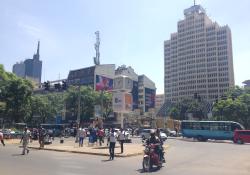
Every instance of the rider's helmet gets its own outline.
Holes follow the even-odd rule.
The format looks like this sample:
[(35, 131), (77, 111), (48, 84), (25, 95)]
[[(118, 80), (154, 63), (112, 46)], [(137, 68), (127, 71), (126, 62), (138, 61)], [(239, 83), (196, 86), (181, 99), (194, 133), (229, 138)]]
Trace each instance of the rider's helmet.
[(155, 131), (156, 130), (152, 129), (150, 131), (150, 136), (153, 137), (155, 136)]

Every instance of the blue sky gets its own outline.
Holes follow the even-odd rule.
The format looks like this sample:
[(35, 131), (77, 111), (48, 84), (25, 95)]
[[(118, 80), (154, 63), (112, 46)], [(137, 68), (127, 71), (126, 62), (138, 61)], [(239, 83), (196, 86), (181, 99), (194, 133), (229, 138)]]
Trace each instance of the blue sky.
[[(106, 64), (112, 63), (117, 66), (123, 64), (133, 67), (136, 73), (146, 75), (156, 83), (157, 93), (164, 93), (164, 69), (163, 42), (170, 38), (170, 34), (177, 31), (177, 22), (184, 18), (183, 10), (193, 5), (193, 0), (100, 0), (0, 0), (0, 64), (4, 64), (6, 70), (11, 72), (13, 64), (27, 58), (31, 58), (36, 50), (38, 39), (41, 42), (40, 53), (43, 64), (43, 70), (42, 81), (47, 80), (53, 80), (67, 77), (69, 70), (77, 69), (93, 65), (94, 48), (95, 38), (94, 32), (100, 30), (101, 43), (100, 47), (101, 57), (101, 63)], [(235, 83), (241, 86), (243, 81), (250, 78), (250, 71), (249, 67), (250, 63), (250, 20), (250, 0), (244, 0), (236, 1), (230, 0), (197, 0), (197, 4), (201, 4), (206, 10), (208, 15), (213, 21), (217, 21), (221, 25), (229, 25), (232, 31), (234, 63)]]

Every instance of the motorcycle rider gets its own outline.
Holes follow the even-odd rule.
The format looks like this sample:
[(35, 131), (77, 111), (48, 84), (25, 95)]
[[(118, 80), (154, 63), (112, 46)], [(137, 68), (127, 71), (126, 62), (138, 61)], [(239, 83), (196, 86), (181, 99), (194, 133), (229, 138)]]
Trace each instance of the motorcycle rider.
[(157, 128), (156, 131), (156, 136), (159, 138), (160, 142), (159, 148), (159, 152), (162, 162), (166, 163), (165, 162), (164, 153), (163, 142), (164, 142), (162, 138), (161, 139), (160, 129)]
[(163, 154), (162, 143), (160, 139), (156, 136), (155, 130), (151, 130), (150, 133), (150, 137), (146, 142), (147, 145), (151, 144), (155, 144), (157, 145), (156, 150), (155, 150), (158, 155), (159, 155), (161, 161), (162, 160), (164, 163), (165, 161)]

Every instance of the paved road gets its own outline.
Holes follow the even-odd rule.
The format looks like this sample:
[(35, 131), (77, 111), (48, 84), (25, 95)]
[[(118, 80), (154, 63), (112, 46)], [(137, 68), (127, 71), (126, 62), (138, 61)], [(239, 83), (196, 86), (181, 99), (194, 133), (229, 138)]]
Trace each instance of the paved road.
[[(18, 174), (33, 175), (94, 175), (112, 174), (127, 175), (147, 174), (149, 173), (142, 173), (141, 168), (141, 164), (142, 156), (127, 158), (117, 158), (113, 161), (107, 161), (107, 157), (75, 154), (38, 150), (32, 150), (30, 154), (24, 156), (20, 155), (21, 149), (14, 145), (8, 145), (5, 147), (0, 146), (0, 174), (7, 175), (14, 175)], [(185, 141), (173, 139), (169, 139), (167, 142), (170, 146), (166, 156), (167, 164), (160, 170), (149, 174), (163, 175), (212, 175), (250, 175), (250, 145), (238, 145), (230, 143), (202, 142)]]

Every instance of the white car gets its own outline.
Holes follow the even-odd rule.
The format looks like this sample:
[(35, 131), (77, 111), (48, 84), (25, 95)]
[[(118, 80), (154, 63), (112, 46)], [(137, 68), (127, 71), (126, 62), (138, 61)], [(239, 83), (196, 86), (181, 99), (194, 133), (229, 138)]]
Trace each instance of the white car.
[(162, 132), (160, 132), (160, 135), (163, 141), (167, 140), (167, 136), (166, 133)]

